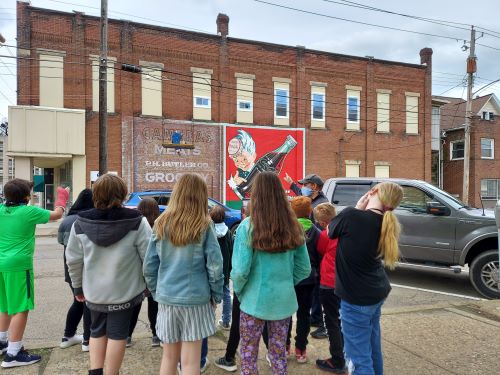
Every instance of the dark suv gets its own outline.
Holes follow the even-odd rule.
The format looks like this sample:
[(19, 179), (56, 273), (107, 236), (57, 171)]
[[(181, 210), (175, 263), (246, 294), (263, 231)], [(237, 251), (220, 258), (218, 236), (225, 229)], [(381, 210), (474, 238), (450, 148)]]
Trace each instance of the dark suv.
[(331, 178), (324, 183), (323, 192), (339, 210), (347, 206), (355, 206), (359, 198), (379, 182), (390, 181), (400, 184), (404, 191), (404, 197), (399, 207), (394, 211), (403, 227), (400, 240), (401, 262), (451, 267), (468, 265), (470, 281), (476, 290), (482, 295), (488, 298), (500, 298), (498, 239), (496, 225), (493, 210), (485, 210), (469, 207), (456, 198), (430, 184), (423, 181), (399, 179), (355, 178)]

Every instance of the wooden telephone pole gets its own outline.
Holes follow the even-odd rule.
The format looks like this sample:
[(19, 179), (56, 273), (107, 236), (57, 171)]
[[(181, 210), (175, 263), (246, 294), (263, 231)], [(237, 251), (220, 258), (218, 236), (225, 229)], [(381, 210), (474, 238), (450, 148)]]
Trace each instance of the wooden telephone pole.
[(476, 64), (475, 47), (475, 43), (476, 39), (474, 25), (471, 28), (471, 35), (469, 52), (469, 56), (467, 59), (467, 95), (466, 110), (464, 132), (464, 160), (463, 183), (463, 192), (462, 197), (463, 201), (467, 206), (469, 199), (469, 184), (470, 178), (469, 174), (470, 170), (470, 135), (472, 111), (472, 92), (474, 76), (473, 75), (477, 70)]
[(101, 40), (99, 66), (99, 175), (106, 174), (108, 169), (107, 160), (107, 79), (107, 50), (108, 28), (108, 0), (101, 0), (101, 18), (100, 22)]

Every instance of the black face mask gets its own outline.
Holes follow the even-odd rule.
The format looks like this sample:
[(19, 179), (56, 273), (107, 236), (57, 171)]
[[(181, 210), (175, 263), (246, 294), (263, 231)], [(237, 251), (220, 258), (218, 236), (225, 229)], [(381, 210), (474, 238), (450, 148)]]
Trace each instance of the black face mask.
[(27, 205), (29, 203), (29, 199), (24, 198), (21, 202), (18, 202), (6, 201), (5, 206), (11, 207), (16, 206), (23, 205)]

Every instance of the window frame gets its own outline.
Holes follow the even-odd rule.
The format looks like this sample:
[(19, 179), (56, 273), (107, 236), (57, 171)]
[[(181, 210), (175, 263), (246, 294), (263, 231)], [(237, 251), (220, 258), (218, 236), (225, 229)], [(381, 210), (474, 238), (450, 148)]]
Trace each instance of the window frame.
[(462, 152), (465, 152), (465, 141), (463, 140), (457, 140), (455, 141), (451, 141), (450, 144), (450, 161), (455, 160), (463, 160), (464, 158), (464, 156), (455, 158), (453, 157), (454, 145), (458, 143), (462, 143), (464, 146), (462, 150)]
[[(480, 180), (480, 194), (481, 200), (492, 200), (497, 201), (500, 197), (499, 186), (500, 188), (500, 179), (489, 178), (485, 178)], [(495, 182), (496, 184), (496, 188), (494, 189), (496, 192), (496, 196), (492, 197), (494, 196), (483, 195), (483, 182), (487, 184), (489, 182)], [(486, 192), (488, 190), (486, 185)]]
[[(492, 138), (480, 138), (480, 145), (481, 159), (491, 160), (494, 159), (494, 139)], [(487, 140), (490, 141), (490, 146), (489, 151), (491, 152), (491, 156), (483, 156), (483, 143), (482, 145), (483, 140)]]
[[(290, 109), (289, 102), (289, 95), (290, 91), (289, 89), (279, 88), (275, 88), (274, 91), (274, 116), (275, 118), (288, 119), (289, 117), (289, 107)], [(278, 97), (285, 97), (286, 99), (286, 116), (278, 115), (277, 112), (278, 107), (277, 104)], [(280, 95), (277, 94), (278, 91), (282, 91), (286, 92), (286, 96)]]
[[(211, 98), (206, 96), (203, 96), (198, 95), (194, 96), (194, 101), (193, 106), (197, 108), (202, 108), (211, 109)], [(206, 105), (201, 104), (197, 104), (197, 100), (198, 98), (200, 99), (204, 99), (208, 101), (208, 104)]]
[[(311, 92), (311, 120), (314, 121), (325, 121), (325, 114), (326, 110), (325, 99), (326, 99), (324, 93), (315, 92)], [(315, 118), (314, 115), (314, 106), (316, 102), (320, 102), (322, 106), (321, 117), (322, 118)], [(323, 100), (319, 101), (314, 99), (315, 94), (316, 95), (321, 96)]]

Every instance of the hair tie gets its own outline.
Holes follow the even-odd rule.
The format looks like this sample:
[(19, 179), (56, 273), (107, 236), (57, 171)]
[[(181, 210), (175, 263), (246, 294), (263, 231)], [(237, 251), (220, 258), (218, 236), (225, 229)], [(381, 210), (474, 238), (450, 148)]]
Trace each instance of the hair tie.
[(383, 206), (383, 209), (384, 213), (388, 211), (393, 211), (394, 209), (393, 207), (387, 206)]

